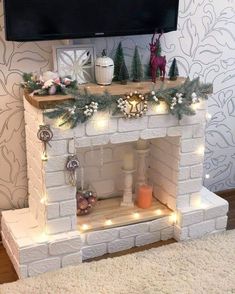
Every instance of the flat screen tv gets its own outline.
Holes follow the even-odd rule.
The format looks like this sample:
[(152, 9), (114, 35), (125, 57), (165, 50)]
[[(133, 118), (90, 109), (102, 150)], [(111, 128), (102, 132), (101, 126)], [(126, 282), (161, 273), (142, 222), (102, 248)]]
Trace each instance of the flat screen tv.
[(6, 40), (19, 41), (48, 40), (59, 39), (68, 39), (89, 37), (112, 36), (147, 34), (152, 33), (157, 30), (167, 32), (177, 29), (178, 4), (179, 0), (68, 0), (4, 0), (6, 36)]

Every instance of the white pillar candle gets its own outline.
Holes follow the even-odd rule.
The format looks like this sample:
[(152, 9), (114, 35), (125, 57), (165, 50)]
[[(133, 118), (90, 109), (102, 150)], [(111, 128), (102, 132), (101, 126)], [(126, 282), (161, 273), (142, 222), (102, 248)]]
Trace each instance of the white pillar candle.
[(148, 144), (147, 140), (143, 140), (141, 139), (137, 141), (136, 148), (138, 150), (143, 150), (147, 149), (148, 145)]
[(134, 154), (132, 152), (128, 152), (124, 155), (123, 164), (123, 169), (126, 170), (133, 170), (134, 168)]

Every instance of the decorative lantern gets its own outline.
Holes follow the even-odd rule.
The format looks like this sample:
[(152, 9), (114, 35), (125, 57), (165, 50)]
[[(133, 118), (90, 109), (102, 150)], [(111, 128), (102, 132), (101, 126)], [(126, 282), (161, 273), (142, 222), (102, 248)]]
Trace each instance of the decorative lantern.
[(97, 84), (102, 85), (110, 85), (112, 82), (114, 71), (114, 63), (112, 59), (106, 56), (106, 50), (104, 49), (102, 53), (102, 57), (97, 58), (95, 64), (95, 72), (96, 80)]

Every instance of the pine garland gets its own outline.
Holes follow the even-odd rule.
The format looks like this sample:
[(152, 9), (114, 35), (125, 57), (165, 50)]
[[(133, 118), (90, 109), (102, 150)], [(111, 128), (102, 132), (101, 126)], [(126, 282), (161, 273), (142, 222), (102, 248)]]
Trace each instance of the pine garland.
[[(57, 106), (53, 110), (45, 112), (46, 116), (52, 119), (60, 119), (60, 126), (65, 125), (73, 129), (77, 124), (86, 122), (98, 111), (106, 111), (110, 112), (114, 115), (122, 112), (118, 106), (118, 99), (122, 97), (115, 95), (111, 95), (106, 91), (101, 95), (94, 95), (85, 90), (82, 92), (80, 91), (75, 94), (75, 100), (71, 100), (62, 103)], [(171, 114), (176, 116), (180, 120), (185, 115), (190, 116), (195, 115), (195, 111), (191, 106), (196, 103), (200, 102), (199, 97), (203, 100), (208, 99), (208, 94), (212, 94), (212, 84), (206, 84), (200, 83), (199, 78), (196, 78), (191, 81), (188, 77), (183, 84), (175, 87), (164, 89), (163, 86), (158, 90), (153, 89), (144, 94), (149, 104), (158, 105), (161, 101), (165, 101)]]

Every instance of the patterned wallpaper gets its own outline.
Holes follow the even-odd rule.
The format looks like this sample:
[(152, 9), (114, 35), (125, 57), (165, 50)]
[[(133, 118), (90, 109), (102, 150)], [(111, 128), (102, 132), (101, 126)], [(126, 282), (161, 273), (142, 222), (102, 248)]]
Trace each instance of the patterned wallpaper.
[(43, 71), (51, 67), (51, 45), (59, 42), (18, 43), (10, 42), (5, 42), (4, 31), (4, 23), (2, 1), (0, 0), (0, 211), (5, 209), (22, 207), (27, 205), (27, 179), (26, 170), (25, 147), (25, 140), (22, 97), (19, 87), (22, 72), (39, 71)]
[[(204, 184), (212, 190), (222, 190), (235, 187), (235, 48), (235, 0), (180, 0), (179, 24), (178, 31), (167, 34), (162, 39), (163, 52), (167, 57), (169, 64), (173, 58), (177, 58), (181, 76), (189, 75), (193, 77), (198, 75), (205, 81), (214, 83), (214, 95), (210, 97), (209, 108), (212, 118), (207, 127), (206, 138), (207, 146), (206, 150), (205, 169), (212, 176)], [(51, 67), (51, 45), (59, 42), (20, 43), (6, 42), (4, 38), (3, 11), (2, 4), (0, 0), (0, 210), (21, 207), (27, 205), (27, 189), (24, 128), (22, 98), (19, 87), (22, 72), (45, 70)], [(136, 36), (119, 38), (91, 39), (96, 45), (98, 54), (105, 47), (110, 55), (114, 54), (114, 49), (120, 39), (122, 40), (127, 61), (130, 65), (135, 43), (139, 46), (143, 62), (147, 64), (149, 56), (148, 47), (150, 36)], [(80, 39), (79, 43), (88, 42)]]

